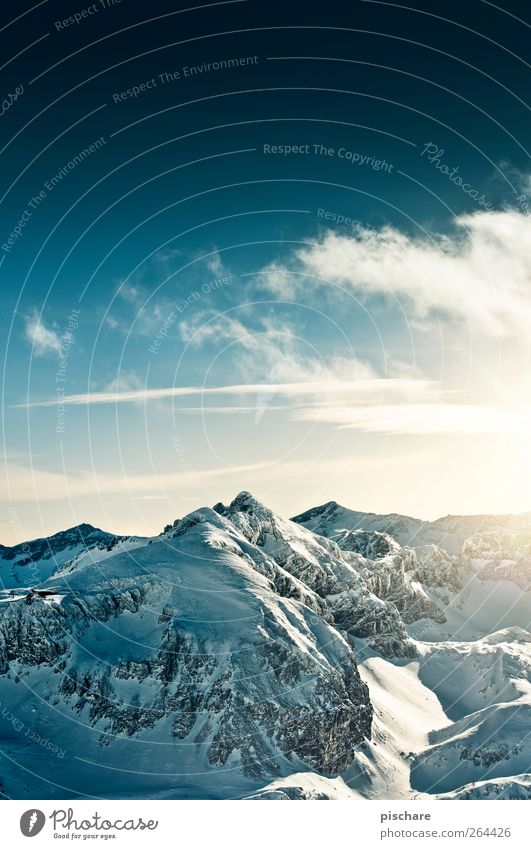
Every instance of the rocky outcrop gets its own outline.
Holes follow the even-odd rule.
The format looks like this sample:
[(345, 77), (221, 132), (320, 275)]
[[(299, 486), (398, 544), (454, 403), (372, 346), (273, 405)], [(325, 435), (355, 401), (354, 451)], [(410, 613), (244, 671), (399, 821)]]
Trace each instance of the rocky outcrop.
[[(456, 594), (463, 587), (457, 559), (438, 546), (431, 544), (414, 547), (415, 559), (411, 567), (411, 571), (414, 578), (426, 587)], [(448, 594), (445, 599), (448, 600)]]
[(446, 620), (444, 614), (437, 605), (426, 593), (417, 577), (417, 567), (418, 563), (415, 551), (411, 549), (400, 549), (398, 553), (390, 554), (366, 565), (362, 572), (364, 580), (367, 586), (378, 598), (391, 603), (396, 607), (405, 623), (410, 623), (426, 618), (442, 623)]
[(334, 538), (340, 549), (344, 551), (349, 551), (357, 553), (370, 560), (376, 560), (398, 552), (400, 548), (399, 544), (391, 537), (388, 534), (375, 531), (370, 532), (359, 529), (354, 531), (344, 530), (339, 532)]
[(39, 599), (29, 604), (24, 601), (2, 605), (0, 609), (0, 674), (5, 674), (13, 662), (31, 666), (47, 665), (54, 664), (67, 650), (67, 640), (65, 632), (65, 625), (68, 618), (66, 612), (62, 609), (51, 608)]
[(242, 492), (227, 506), (218, 503), (214, 509), (255, 545), (260, 547), (286, 571), (324, 600), (326, 608), (336, 625), (352, 637), (367, 639), (372, 647), (386, 656), (395, 657), (415, 656), (415, 648), (407, 633), (394, 600), (376, 596), (366, 582), (364, 571), (368, 561), (353, 553), (346, 559), (337, 543), (312, 533), (292, 522), (281, 519), (246, 492)]
[[(329, 503), (297, 516), (294, 520), (314, 532), (330, 537), (341, 550), (341, 556), (355, 568), (370, 591), (380, 599), (394, 605), (407, 625), (424, 618), (441, 623), (447, 621), (441, 607), (449, 601), (448, 593), (458, 592), (461, 585), (456, 559), (434, 544), (403, 548), (390, 534), (395, 532), (398, 537), (416, 540), (424, 524), (408, 517), (392, 515), (381, 517), (349, 511), (334, 502)], [(386, 528), (386, 532), (379, 530), (366, 530), (356, 526), (363, 521)], [(350, 522), (351, 530), (339, 525), (346, 520)]]
[(493, 531), (475, 534), (464, 542), (459, 559), (459, 564), (468, 575), (475, 575), (482, 580), (505, 581), (510, 581), (524, 591), (531, 591), (531, 529), (526, 530), (515, 530)]

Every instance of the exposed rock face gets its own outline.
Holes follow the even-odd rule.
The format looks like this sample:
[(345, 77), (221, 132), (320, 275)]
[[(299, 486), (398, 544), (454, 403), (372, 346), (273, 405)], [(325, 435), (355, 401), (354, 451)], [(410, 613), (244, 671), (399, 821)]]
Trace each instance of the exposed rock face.
[(2, 547), (1, 555), (3, 560), (16, 560), (19, 566), (26, 565), (32, 561), (52, 559), (57, 554), (81, 545), (85, 549), (90, 548), (96, 545), (108, 544), (117, 539), (116, 535), (105, 532), (85, 523), (60, 532), (52, 536), (35, 540), (10, 547)]
[(433, 600), (429, 598), (417, 578), (417, 559), (415, 551), (411, 549), (402, 549), (397, 553), (388, 555), (375, 561), (369, 562), (362, 572), (363, 577), (368, 588), (381, 599), (394, 604), (405, 623), (411, 623), (424, 618), (428, 618), (438, 622), (446, 621), (443, 613)]
[[(8, 589), (0, 589), (0, 737), (5, 754), (1, 791), (16, 798), (73, 797), (98, 790), (103, 796), (194, 798), (236, 797), (290, 799), (354, 798), (356, 781), (394, 781), (384, 774), (391, 763), (410, 776), (414, 791), (459, 795), (464, 784), (489, 778), (477, 796), (523, 797), (529, 790), (521, 775), (529, 764), (530, 648), (525, 603), (493, 634), (488, 628), (499, 612), (490, 609), (491, 581), (499, 581), (512, 609), (529, 587), (530, 534), (522, 527), (477, 534), (465, 543), (459, 560), (431, 542), (408, 548), (403, 538), (431, 536), (408, 517), (387, 517), (402, 540), (397, 542), (372, 516), (368, 529), (339, 523), (354, 514), (334, 503), (303, 515), (304, 525), (281, 519), (244, 491), (229, 505), (200, 509), (166, 527), (162, 535), (149, 539), (118, 537), (84, 526), (12, 549), (0, 548), (0, 575)], [(422, 742), (408, 728), (423, 718), (429, 693), (435, 728)], [(448, 517), (439, 524), (455, 536), (478, 519)], [(354, 646), (363, 658), (362, 676), (371, 686), (376, 708), (374, 738), (370, 740), (373, 712), (368, 690), (358, 671)], [(391, 712), (398, 703), (416, 711), (412, 723)], [(412, 733), (414, 743), (403, 752), (400, 735)], [(28, 569), (49, 578), (27, 581)], [(412, 642), (404, 624), (409, 626), (423, 641)], [(415, 656), (419, 664), (403, 664), (395, 660)], [(475, 612), (475, 594), (481, 591), (483, 601)], [(62, 759), (59, 771), (51, 752)], [(439, 605), (447, 606), (447, 623)]]
[(0, 674), (5, 674), (13, 662), (31, 666), (55, 663), (67, 650), (67, 641), (65, 637), (65, 622), (67, 618), (65, 610), (52, 608), (40, 601), (36, 601), (29, 605), (21, 602), (4, 605), (0, 609)]
[(515, 530), (493, 531), (477, 534), (466, 540), (461, 551), (459, 562), (467, 574), (476, 574), (481, 580), (510, 581), (525, 591), (531, 590), (531, 528), (524, 530)]
[(431, 544), (430, 545), (418, 546), (414, 548), (415, 560), (411, 568), (414, 578), (426, 587), (457, 593), (462, 588), (462, 582), (459, 572), (459, 567), (457, 559), (438, 546)]
[(334, 538), (340, 549), (355, 552), (370, 560), (377, 560), (390, 554), (397, 553), (400, 549), (399, 544), (391, 537), (387, 534), (376, 531), (371, 532), (360, 530), (351, 531), (343, 530)]
[(408, 636), (398, 610), (393, 601), (378, 597), (368, 585), (364, 575), (368, 561), (354, 553), (347, 559), (336, 542), (316, 535), (292, 522), (281, 519), (255, 500), (249, 493), (243, 492), (228, 507), (218, 503), (214, 509), (225, 518), (251, 542), (261, 548), (285, 570), (308, 587), (325, 602), (325, 607), (337, 626), (353, 637), (365, 638), (373, 648), (387, 656), (396, 657), (414, 656), (415, 648)]
[[(368, 589), (378, 598), (395, 606), (405, 623), (410, 623), (426, 617), (437, 622), (445, 622), (445, 615), (437, 604), (427, 593), (423, 587), (445, 587), (455, 592), (458, 587), (458, 578), (455, 560), (434, 545), (417, 548), (402, 548), (389, 534), (381, 531), (349, 530), (337, 527), (337, 523), (344, 519), (347, 512), (333, 501), (322, 507), (301, 515), (294, 520), (322, 534), (329, 535), (341, 550), (341, 556), (356, 569)], [(396, 516), (388, 526), (398, 528)], [(416, 521), (400, 516), (404, 520), (402, 524)]]

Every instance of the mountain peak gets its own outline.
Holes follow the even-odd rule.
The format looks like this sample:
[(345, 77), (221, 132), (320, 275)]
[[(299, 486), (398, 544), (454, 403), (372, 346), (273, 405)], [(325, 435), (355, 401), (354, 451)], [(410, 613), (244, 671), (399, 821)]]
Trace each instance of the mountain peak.
[(109, 540), (115, 538), (114, 534), (102, 530), (88, 523), (80, 523), (45, 537), (35, 538), (25, 542), (17, 543), (12, 546), (1, 546), (3, 550), (14, 555), (21, 551), (26, 551), (31, 549), (33, 554), (35, 550), (46, 550), (53, 551), (60, 548), (65, 545), (71, 545), (77, 543), (81, 543), (92, 542), (95, 537), (105, 540)]
[(232, 501), (227, 507), (221, 501), (215, 505), (213, 509), (218, 513), (222, 515), (230, 515), (236, 512), (253, 513), (270, 516), (272, 515), (272, 511), (256, 498), (248, 491), (242, 490)]
[(330, 501), (308, 510), (291, 518), (291, 521), (301, 524), (314, 518), (320, 516), (333, 513), (337, 510), (345, 510), (335, 501)]

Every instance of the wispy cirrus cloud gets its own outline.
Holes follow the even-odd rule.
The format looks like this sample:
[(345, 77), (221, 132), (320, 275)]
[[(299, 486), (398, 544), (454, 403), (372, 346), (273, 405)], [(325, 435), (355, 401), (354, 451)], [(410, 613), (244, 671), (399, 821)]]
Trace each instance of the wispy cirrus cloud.
[[(212, 406), (209, 402), (194, 406), (178, 406), (181, 413), (226, 414), (256, 413), (257, 404), (240, 404), (244, 397), (276, 399), (274, 404), (269, 402), (269, 409), (285, 412), (291, 420), (327, 424), (340, 429), (349, 429), (374, 433), (421, 435), (478, 434), (511, 434), (528, 433), (531, 427), (531, 416), (523, 412), (500, 408), (486, 404), (467, 404), (453, 398), (454, 393), (442, 389), (436, 382), (410, 378), (375, 378), (349, 381), (339, 380), (275, 383), (237, 384), (212, 387), (164, 387), (152, 389), (122, 389), (118, 384), (116, 390), (77, 394), (64, 397), (62, 403), (73, 406), (134, 403), (145, 404), (155, 401), (200, 397), (201, 401), (217, 397), (230, 399), (230, 403)], [(56, 403), (55, 398), (19, 405), (26, 407), (53, 407)]]
[[(330, 394), (347, 394), (354, 395), (359, 399), (372, 398), (383, 395), (399, 398), (428, 392), (434, 384), (428, 381), (405, 378), (381, 378), (353, 380), (349, 381), (330, 378), (326, 380), (283, 383), (249, 383), (233, 384), (213, 387), (187, 386), (134, 389), (123, 389), (119, 383), (115, 389), (66, 395), (60, 403), (75, 406), (97, 404), (117, 404), (159, 400), (195, 396), (233, 396), (252, 395), (258, 392), (271, 392), (285, 398), (308, 398)], [(54, 398), (16, 405), (20, 407), (54, 407), (58, 401)]]
[[(215, 314), (205, 312), (180, 322), (179, 329), (182, 339), (192, 348), (197, 348), (213, 342), (218, 350), (223, 347), (231, 361), (231, 369), (239, 375), (243, 382), (253, 383), (262, 382), (272, 383), (335, 383), (377, 379), (381, 377), (371, 364), (356, 357), (352, 351), (346, 356), (333, 356), (321, 354), (317, 341), (308, 334), (275, 317), (262, 316), (256, 319), (252, 328), (239, 319), (225, 313)], [(390, 366), (388, 376), (396, 377)]]
[(33, 353), (37, 356), (44, 356), (48, 354), (58, 354), (61, 349), (61, 340), (58, 334), (53, 330), (47, 327), (36, 309), (35, 308), (25, 320), (25, 335), (27, 340), (31, 343)]
[(242, 474), (250, 474), (274, 465), (268, 461), (235, 466), (207, 469), (181, 470), (174, 472), (146, 473), (113, 473), (99, 472), (97, 475), (86, 471), (66, 471), (62, 473), (14, 464), (4, 466), (0, 471), (0, 482), (5, 492), (9, 492), (9, 500), (14, 502), (35, 500), (44, 501), (61, 501), (68, 503), (71, 499), (86, 495), (120, 493), (141, 494), (145, 497), (176, 490), (185, 492), (200, 482), (235, 477)]
[(181, 314), (186, 307), (188, 301), (194, 304), (203, 299), (207, 299), (211, 292), (220, 290), (212, 285), (214, 279), (233, 277), (230, 269), (226, 266), (217, 250), (197, 255), (194, 259), (185, 261), (180, 250), (164, 249), (151, 256), (143, 268), (139, 269), (131, 276), (119, 282), (111, 310), (105, 314), (105, 323), (111, 330), (118, 329), (129, 335), (152, 336), (170, 315)]
[[(191, 414), (254, 414), (256, 425), (266, 410), (282, 411), (291, 421), (313, 422), (338, 428), (377, 433), (422, 435), (508, 433), (521, 433), (529, 428), (529, 421), (523, 413), (497, 407), (488, 403), (467, 404), (462, 395), (406, 369), (399, 363), (389, 367), (390, 375), (382, 376), (370, 365), (353, 356), (320, 358), (290, 327), (262, 318), (252, 332), (239, 320), (226, 315), (207, 317), (198, 314), (194, 320), (181, 323), (181, 333), (193, 349), (212, 342), (235, 348), (234, 373), (242, 378), (241, 382), (211, 386), (147, 387), (134, 375), (124, 375), (101, 390), (68, 395), (61, 400), (64, 405), (146, 404), (168, 400), (178, 402), (178, 411)], [(55, 398), (29, 402), (22, 407), (50, 407), (56, 404)], [(192, 407), (179, 403), (190, 398), (198, 400)]]
[(502, 409), (485, 405), (439, 402), (441, 403), (408, 403), (350, 406), (307, 407), (293, 411), (293, 418), (304, 421), (317, 421), (334, 425), (342, 429), (351, 429), (374, 433), (413, 435), (488, 434), (525, 434), (529, 432), (531, 424), (531, 416), (517, 411)]

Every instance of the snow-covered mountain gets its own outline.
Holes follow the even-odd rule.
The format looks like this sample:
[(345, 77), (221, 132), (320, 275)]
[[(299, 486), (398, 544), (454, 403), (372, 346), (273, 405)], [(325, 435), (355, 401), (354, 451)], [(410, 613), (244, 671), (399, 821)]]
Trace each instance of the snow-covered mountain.
[(56, 571), (59, 566), (73, 562), (78, 558), (86, 558), (90, 552), (94, 552), (94, 556), (101, 560), (105, 552), (112, 552), (117, 545), (126, 546), (132, 538), (114, 535), (84, 523), (48, 537), (21, 543), (11, 547), (0, 546), (0, 588), (31, 587), (40, 583)]
[(484, 580), (503, 580), (508, 581), (528, 592), (531, 588), (531, 526), (526, 529), (510, 529), (495, 530), (475, 534), (464, 542), (460, 555), (460, 563), (468, 573), (473, 574)]
[[(0, 738), (1, 742), (0, 792), (14, 798), (110, 797), (307, 799), (312, 798), (529, 798), (531, 747), (526, 737), (531, 707), (531, 594), (529, 590), (529, 544), (524, 517), (455, 517), (429, 524), (402, 516), (380, 517), (349, 511), (334, 503), (285, 520), (244, 491), (229, 504), (203, 508), (167, 526), (158, 538), (119, 537), (84, 524), (49, 538), (0, 549)], [(464, 534), (458, 557), (452, 552)]]
[(402, 546), (419, 546), (433, 544), (442, 548), (450, 554), (457, 555), (466, 539), (480, 532), (527, 529), (531, 528), (531, 513), (503, 515), (447, 516), (431, 522), (397, 514), (387, 514), (383, 515), (350, 510), (333, 501), (317, 507), (313, 508), (293, 518), (294, 521), (320, 534), (333, 538), (336, 534), (345, 530), (354, 531), (361, 529), (365, 531), (382, 532), (390, 536)]

